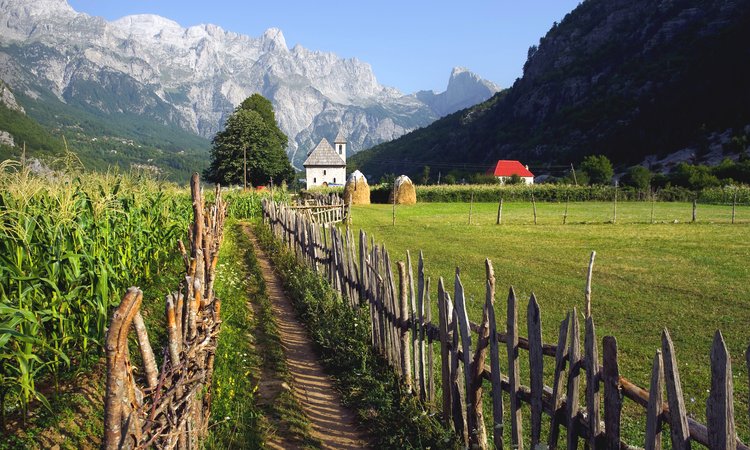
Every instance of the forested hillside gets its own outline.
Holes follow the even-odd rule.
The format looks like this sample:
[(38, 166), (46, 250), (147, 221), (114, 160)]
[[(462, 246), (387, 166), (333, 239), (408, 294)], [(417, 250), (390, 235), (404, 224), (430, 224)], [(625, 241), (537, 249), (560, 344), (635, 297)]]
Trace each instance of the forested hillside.
[(427, 165), (445, 172), (452, 170), (478, 171), (499, 159), (519, 159), (540, 173), (552, 173), (591, 154), (605, 154), (619, 167), (642, 162), (647, 155), (663, 156), (682, 149), (692, 148), (696, 162), (713, 147), (723, 142), (727, 151), (743, 151), (750, 129), (750, 5), (748, 1), (684, 0), (654, 2), (645, 0), (627, 1), (589, 0), (583, 2), (530, 48), (523, 75), (513, 86), (481, 104), (446, 117), (429, 126), (354, 156), (349, 164), (376, 178), (386, 172), (417, 174)]

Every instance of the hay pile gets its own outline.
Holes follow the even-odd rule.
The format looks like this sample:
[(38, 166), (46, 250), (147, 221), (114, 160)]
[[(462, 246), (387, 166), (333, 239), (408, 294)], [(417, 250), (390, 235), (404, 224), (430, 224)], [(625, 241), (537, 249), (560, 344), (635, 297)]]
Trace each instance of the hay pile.
[(395, 195), (395, 204), (410, 205), (416, 203), (416, 193), (414, 185), (410, 178), (405, 175), (398, 176), (394, 183), (394, 188), (389, 197), (389, 202), (394, 203), (394, 193)]
[(353, 204), (357, 205), (366, 204), (370, 204), (370, 188), (366, 179), (360, 171), (357, 170), (349, 175), (344, 190), (344, 202), (347, 204)]

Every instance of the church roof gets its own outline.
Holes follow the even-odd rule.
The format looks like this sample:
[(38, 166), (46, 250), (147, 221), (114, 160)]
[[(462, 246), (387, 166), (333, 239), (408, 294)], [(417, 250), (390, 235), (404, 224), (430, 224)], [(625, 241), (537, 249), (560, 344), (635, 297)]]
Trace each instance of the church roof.
[(339, 143), (346, 143), (347, 141), (342, 131), (340, 129), (334, 140), (334, 144)]
[(323, 138), (313, 151), (308, 156), (303, 165), (304, 167), (317, 166), (340, 167), (344, 167), (347, 165), (344, 161), (336, 152), (327, 140)]

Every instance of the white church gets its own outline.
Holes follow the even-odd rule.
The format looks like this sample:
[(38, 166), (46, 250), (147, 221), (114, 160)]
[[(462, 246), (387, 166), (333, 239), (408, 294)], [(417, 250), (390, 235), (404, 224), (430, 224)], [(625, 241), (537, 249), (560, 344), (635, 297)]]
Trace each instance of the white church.
[(340, 130), (334, 141), (334, 146), (331, 146), (327, 139), (323, 138), (315, 148), (308, 156), (303, 165), (306, 171), (306, 189), (318, 186), (343, 186), (346, 181), (346, 148), (347, 142)]

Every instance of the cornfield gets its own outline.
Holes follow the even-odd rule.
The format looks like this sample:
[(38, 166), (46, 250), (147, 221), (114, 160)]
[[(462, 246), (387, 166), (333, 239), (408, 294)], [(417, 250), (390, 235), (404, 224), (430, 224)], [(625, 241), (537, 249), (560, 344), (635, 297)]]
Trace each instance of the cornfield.
[(6, 411), (20, 411), (25, 420), (29, 403), (35, 399), (49, 407), (47, 400), (36, 390), (39, 380), (57, 385), (61, 371), (76, 365), (87, 353), (100, 354), (110, 307), (118, 302), (127, 286), (146, 283), (159, 272), (176, 252), (177, 242), (188, 225), (191, 213), (189, 197), (172, 185), (165, 185), (138, 175), (101, 174), (80, 175), (60, 173), (48, 174), (43, 178), (32, 174), (27, 167), (11, 161), (0, 163), (0, 418), (4, 427)]

